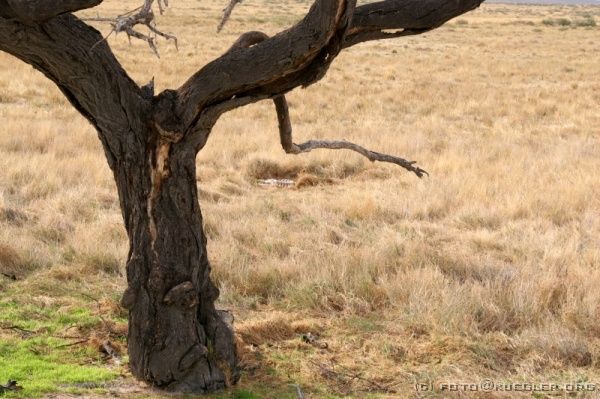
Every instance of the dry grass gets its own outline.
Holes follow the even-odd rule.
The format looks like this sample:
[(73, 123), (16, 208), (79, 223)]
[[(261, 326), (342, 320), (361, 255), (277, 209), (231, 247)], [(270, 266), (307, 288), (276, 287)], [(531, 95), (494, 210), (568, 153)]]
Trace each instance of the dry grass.
[[(340, 55), (323, 81), (289, 96), (296, 138), (346, 138), (379, 150), (417, 160), (432, 176), (421, 180), (390, 165), (370, 164), (353, 153), (321, 151), (293, 158), (279, 148), (275, 113), (270, 101), (250, 106), (224, 116), (198, 159), (198, 180), (215, 277), (221, 288), (221, 305), (235, 312), (241, 338), (246, 341), (245, 362), (251, 365), (242, 382), (278, 380), (298, 382), (317, 398), (329, 392), (364, 397), (374, 386), (358, 378), (344, 384), (319, 370), (310, 360), (363, 372), (366, 378), (412, 397), (415, 380), (478, 382), (482, 378), (519, 382), (600, 382), (600, 238), (600, 79), (600, 28), (581, 24), (546, 24), (543, 20), (600, 20), (600, 7), (485, 5), (478, 10), (423, 36), (358, 46)], [(66, 306), (82, 292), (115, 297), (124, 288), (123, 265), (127, 250), (115, 189), (95, 132), (70, 107), (51, 83), (22, 63), (0, 53), (0, 257), (1, 271), (18, 275), (20, 282), (0, 281), (0, 289), (25, 302), (41, 297)], [(213, 34), (224, 1), (177, 1), (158, 23), (181, 38), (179, 51), (162, 42), (160, 61), (141, 43), (128, 44), (123, 36), (109, 39), (120, 60), (141, 85), (155, 76), (158, 90), (177, 87), (198, 68), (227, 49), (240, 32), (260, 28), (271, 34), (299, 19), (309, 2), (244, 1), (223, 34)], [(258, 178), (291, 178), (298, 181), (295, 189), (264, 189), (255, 184)], [(299, 340), (299, 334), (308, 330), (322, 337), (329, 349), (316, 348)], [(122, 2), (108, 1), (99, 12), (115, 14), (125, 8)]]

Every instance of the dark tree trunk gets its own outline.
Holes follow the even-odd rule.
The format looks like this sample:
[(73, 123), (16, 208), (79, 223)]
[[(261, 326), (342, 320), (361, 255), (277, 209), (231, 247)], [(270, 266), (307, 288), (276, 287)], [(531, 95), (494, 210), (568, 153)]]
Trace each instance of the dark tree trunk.
[(162, 139), (156, 134), (150, 132), (137, 137), (150, 137), (149, 142), (132, 148), (142, 149), (139, 153), (131, 153), (127, 164), (117, 166), (115, 173), (124, 218), (131, 245), (127, 263), (128, 287), (121, 302), (129, 311), (129, 334), (128, 341), (131, 369), (134, 375), (156, 386), (170, 390), (188, 392), (208, 392), (231, 385), (238, 379), (234, 338), (230, 314), (215, 309), (214, 302), (218, 296), (218, 290), (210, 279), (210, 269), (206, 249), (206, 238), (202, 229), (202, 218), (198, 202), (195, 160), (197, 152), (186, 143), (171, 143)]
[(127, 75), (113, 55), (99, 33), (70, 14), (62, 15), (40, 25), (25, 25), (13, 19), (2, 19), (7, 10), (0, 1), (0, 50), (11, 53), (37, 68), (55, 83), (77, 110), (95, 126), (117, 185), (121, 208), (130, 243), (127, 265), (128, 287), (123, 297), (123, 305), (129, 309), (129, 350), (131, 371), (139, 378), (159, 387), (176, 391), (208, 392), (224, 387), (238, 380), (234, 339), (229, 314), (215, 310), (214, 304), (219, 292), (210, 280), (210, 269), (198, 200), (195, 169), (196, 154), (206, 141), (216, 115), (203, 130), (204, 120), (198, 121), (198, 128), (185, 137), (181, 130), (159, 128), (154, 121), (157, 115), (168, 122), (172, 116), (173, 102), (176, 98), (170, 90), (157, 97), (143, 91)]

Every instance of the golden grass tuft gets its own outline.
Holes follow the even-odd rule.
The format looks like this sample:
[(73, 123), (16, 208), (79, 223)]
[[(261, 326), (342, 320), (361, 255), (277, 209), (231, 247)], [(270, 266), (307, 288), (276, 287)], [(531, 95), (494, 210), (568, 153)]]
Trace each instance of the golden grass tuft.
[(22, 273), (22, 269), (23, 261), (19, 253), (12, 248), (4, 245), (0, 245), (0, 272), (10, 276), (15, 276)]
[(294, 338), (299, 338), (299, 334), (307, 333), (313, 331), (316, 327), (314, 321), (304, 319), (294, 320), (293, 315), (277, 312), (273, 312), (262, 319), (244, 322), (236, 324), (236, 333), (241, 339), (244, 344), (258, 346), (266, 344), (272, 344)]

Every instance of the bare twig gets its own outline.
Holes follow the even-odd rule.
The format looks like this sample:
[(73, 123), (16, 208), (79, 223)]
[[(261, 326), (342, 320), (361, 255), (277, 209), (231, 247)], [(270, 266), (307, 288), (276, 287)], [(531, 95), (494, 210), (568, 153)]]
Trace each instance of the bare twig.
[(387, 393), (396, 393), (397, 391), (393, 388), (389, 386), (383, 385), (371, 379), (362, 376), (362, 373), (358, 372), (354, 372), (342, 366), (334, 364), (330, 367), (324, 364), (311, 360), (310, 362), (318, 368), (322, 376), (325, 378), (334, 380), (341, 384), (346, 385), (355, 380), (361, 381), (367, 384), (367, 389), (370, 391), (375, 391)]
[(290, 386), (295, 388), (296, 390), (296, 394), (298, 399), (305, 399), (305, 397), (301, 389), (300, 385), (296, 384), (289, 384)]
[(86, 339), (83, 339), (78, 341), (66, 344), (64, 344), (56, 346), (57, 350), (59, 348), (62, 348), (74, 346), (86, 343), (90, 340)]
[(18, 332), (24, 337), (26, 337), (37, 334), (37, 332), (35, 331), (28, 330), (15, 325), (10, 325), (6, 326), (0, 326), (0, 329), (17, 331)]
[(217, 28), (217, 32), (220, 32), (226, 23), (229, 19), (233, 10), (237, 5), (243, 1), (244, 0), (231, 0), (227, 7), (223, 10), (223, 16)]
[[(95, 18), (87, 18), (84, 20), (102, 22), (109, 22), (113, 29), (100, 41), (93, 46), (92, 49), (98, 44), (106, 40), (113, 32), (117, 34), (121, 32), (126, 33), (129, 39), (134, 38), (146, 41), (157, 57), (160, 57), (156, 45), (156, 37), (160, 36), (168, 40), (172, 40), (178, 49), (177, 38), (171, 34), (165, 33), (157, 29), (154, 20), (154, 13), (152, 9), (155, 0), (144, 0), (144, 4), (136, 9), (129, 11), (114, 18), (97, 17)], [(156, 0), (160, 14), (164, 13), (164, 9), (168, 4), (168, 0)], [(147, 27), (151, 34), (145, 34), (133, 29), (138, 25), (142, 25)]]
[(285, 151), (294, 154), (309, 152), (314, 149), (347, 149), (357, 152), (366, 157), (372, 162), (378, 161), (392, 163), (400, 166), (409, 171), (413, 172), (420, 178), (428, 174), (428, 172), (415, 165), (417, 161), (411, 161), (398, 157), (369, 150), (356, 144), (346, 141), (325, 141), (311, 140), (301, 144), (294, 144), (291, 151)]
[(60, 335), (51, 335), (51, 337), (61, 339), (72, 339), (81, 340), (86, 338), (79, 336), (78, 336)]

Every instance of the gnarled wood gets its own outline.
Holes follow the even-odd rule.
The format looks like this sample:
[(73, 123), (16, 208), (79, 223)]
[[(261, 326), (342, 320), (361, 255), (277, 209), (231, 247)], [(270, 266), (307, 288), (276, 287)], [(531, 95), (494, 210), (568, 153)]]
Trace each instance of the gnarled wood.
[[(423, 33), (440, 26), (450, 19), (477, 8), (484, 0), (387, 0), (371, 3), (356, 8), (352, 20), (352, 24), (345, 39), (344, 47), (346, 48), (359, 43), (372, 40), (379, 40)], [(396, 32), (384, 32), (387, 30), (400, 30)]]
[(100, 4), (104, 0), (0, 0), (0, 15), (18, 19), (22, 22), (33, 24), (43, 22), (62, 14), (81, 10), (94, 7)]
[[(280, 95), (273, 98), (278, 119), (281, 146), (287, 154), (297, 154), (309, 152), (315, 149), (345, 149), (354, 151), (366, 157), (372, 162), (376, 161), (393, 163), (400, 166), (409, 171), (414, 173), (420, 178), (429, 173), (419, 167), (415, 166), (416, 162), (406, 160), (402, 158), (372, 151), (353, 143), (346, 141), (316, 140), (310, 140), (301, 144), (294, 144), (292, 137), (292, 127), (287, 100), (284, 95)], [(247, 48), (268, 39), (268, 35), (262, 32), (256, 31), (251, 31), (240, 36), (234, 43), (228, 51), (234, 51), (240, 48)]]
[(116, 59), (106, 43), (98, 43), (102, 38), (99, 32), (84, 23), (72, 15), (66, 14), (54, 18), (42, 25), (28, 26), (17, 21), (0, 17), (0, 50), (13, 55), (34, 67), (55, 83), (71, 103), (97, 130), (110, 165), (114, 169), (115, 163), (125, 161), (127, 148), (135, 142), (145, 142), (144, 137), (133, 137), (142, 130), (143, 120), (150, 112), (150, 102), (143, 98), (140, 88), (127, 74)]
[[(337, 33), (343, 37), (354, 8), (355, 0), (316, 0), (305, 18), (293, 27), (255, 46), (235, 52), (229, 52), (202, 68), (177, 90), (177, 100), (174, 111), (179, 119), (180, 130), (186, 130), (194, 126), (203, 108), (211, 103), (229, 99), (235, 95), (273, 84), (283, 77), (305, 69)], [(282, 81), (283, 90), (291, 89)], [(165, 121), (157, 120), (156, 122), (160, 125)], [(299, 81), (296, 86), (304, 83)]]

